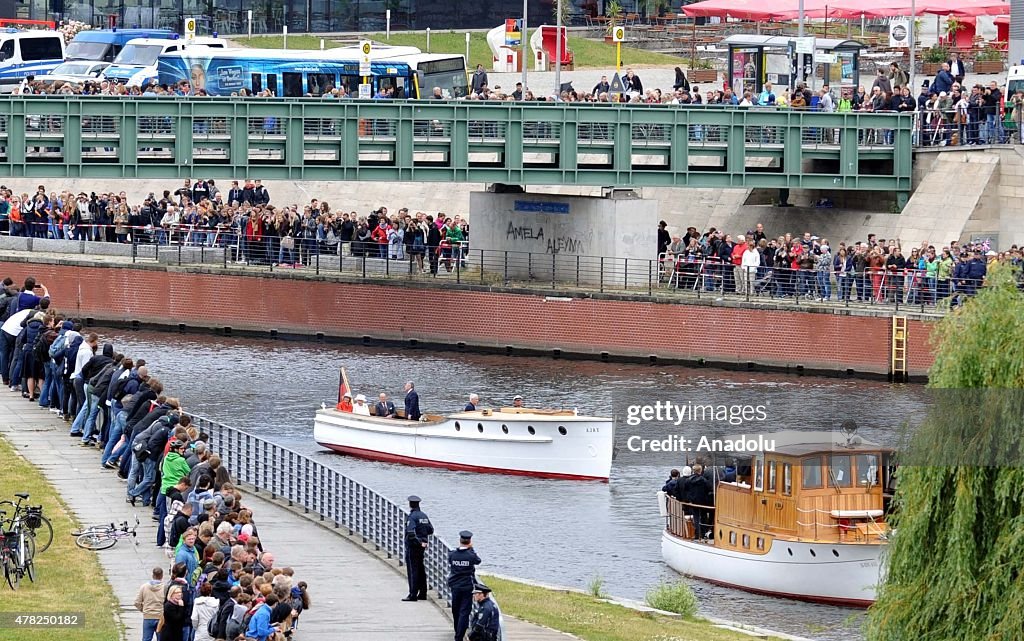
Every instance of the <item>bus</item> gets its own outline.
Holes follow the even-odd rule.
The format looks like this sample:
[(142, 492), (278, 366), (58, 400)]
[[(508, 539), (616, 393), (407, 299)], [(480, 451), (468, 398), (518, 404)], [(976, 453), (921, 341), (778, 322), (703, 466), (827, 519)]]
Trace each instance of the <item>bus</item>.
[(103, 72), (102, 79), (132, 86), (146, 87), (150, 82), (157, 80), (157, 65), (159, 55), (195, 47), (205, 47), (227, 49), (229, 44), (227, 40), (202, 36), (189, 39), (180, 38), (176, 35), (171, 38), (139, 38), (128, 41), (109, 67)]
[[(195, 89), (204, 88), (210, 95), (231, 95), (243, 88), (252, 93), (258, 93), (266, 89), (278, 97), (320, 96), (337, 87), (344, 87), (350, 96), (357, 96), (362, 79), (359, 75), (360, 52), (358, 46), (323, 50), (230, 49), (221, 51), (175, 52), (160, 55), (158, 63), (158, 83), (171, 84), (185, 80), (191, 81)], [(381, 89), (395, 88), (394, 98), (430, 98), (435, 87), (440, 87), (445, 98), (453, 99), (466, 97), (469, 88), (464, 56), (455, 54), (425, 54), (415, 47), (375, 45), (371, 53), (371, 90), (374, 95)]]
[[(217, 50), (205, 49), (162, 54), (158, 60), (158, 83), (172, 85), (184, 80), (190, 81), (193, 92), (204, 88), (209, 95), (231, 95), (245, 89), (254, 95), (268, 89), (273, 96), (285, 97), (320, 96), (330, 93), (334, 88), (344, 87), (350, 95), (358, 96), (361, 81), (359, 59), (340, 49), (321, 51), (305, 50), (232, 49)], [(396, 97), (403, 98), (412, 96), (411, 71), (408, 64), (394, 60), (372, 60), (370, 81), (372, 95), (380, 90), (394, 88)]]

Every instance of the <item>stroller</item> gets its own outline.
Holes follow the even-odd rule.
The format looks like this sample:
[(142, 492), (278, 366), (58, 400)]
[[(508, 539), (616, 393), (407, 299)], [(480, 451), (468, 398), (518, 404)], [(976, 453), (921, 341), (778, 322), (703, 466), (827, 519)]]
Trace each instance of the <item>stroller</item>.
[(753, 285), (755, 294), (762, 294), (766, 292), (771, 293), (774, 281), (774, 275), (773, 270), (768, 270), (762, 277), (755, 280)]

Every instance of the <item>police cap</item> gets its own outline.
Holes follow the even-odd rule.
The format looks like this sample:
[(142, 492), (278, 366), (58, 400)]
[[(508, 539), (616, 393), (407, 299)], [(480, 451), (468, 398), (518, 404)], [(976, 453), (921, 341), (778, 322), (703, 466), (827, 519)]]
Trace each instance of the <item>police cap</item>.
[(493, 591), (484, 584), (480, 583), (475, 583), (473, 591), (475, 593), (480, 593), (487, 594)]
[(420, 503), (421, 501), (420, 497), (419, 497), (415, 495), (410, 495), (408, 498), (408, 502), (411, 503)]
[(473, 535), (472, 531), (464, 530), (459, 532), (459, 534), (460, 538), (465, 539), (471, 539)]

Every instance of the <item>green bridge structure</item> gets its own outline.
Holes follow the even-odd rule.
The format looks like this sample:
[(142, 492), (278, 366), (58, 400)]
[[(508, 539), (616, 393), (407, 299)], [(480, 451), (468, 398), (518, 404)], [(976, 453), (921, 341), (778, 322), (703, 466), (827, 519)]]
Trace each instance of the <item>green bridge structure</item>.
[(828, 113), (782, 109), (564, 103), (405, 101), (183, 97), (33, 96), (0, 96), (0, 174), (12, 177), (125, 178), (255, 177), (279, 180), (496, 183), (511, 185), (574, 185), (626, 187), (769, 188), (894, 191), (904, 203), (911, 189), (913, 116), (894, 113)]

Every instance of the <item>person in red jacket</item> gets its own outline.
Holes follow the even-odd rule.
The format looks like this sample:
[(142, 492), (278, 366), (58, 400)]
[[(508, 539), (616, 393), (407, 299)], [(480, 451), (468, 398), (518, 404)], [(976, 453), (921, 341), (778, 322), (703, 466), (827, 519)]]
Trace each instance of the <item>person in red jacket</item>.
[(382, 218), (379, 224), (371, 233), (371, 238), (377, 242), (379, 250), (379, 258), (387, 258), (388, 242), (387, 230), (389, 226), (389, 222), (386, 218)]

